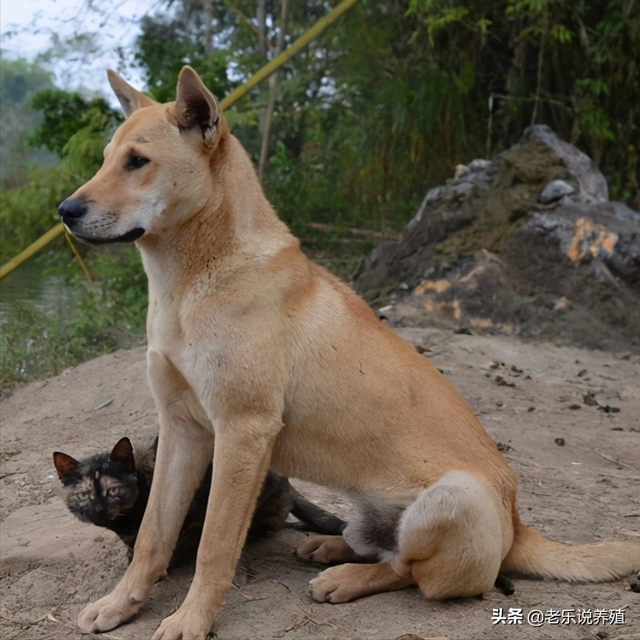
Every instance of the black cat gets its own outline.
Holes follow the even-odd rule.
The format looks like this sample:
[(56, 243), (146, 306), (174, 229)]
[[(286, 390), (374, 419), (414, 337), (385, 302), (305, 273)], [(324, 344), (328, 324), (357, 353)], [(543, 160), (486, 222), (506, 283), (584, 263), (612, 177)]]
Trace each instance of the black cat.
[[(110, 453), (101, 453), (79, 461), (64, 453), (54, 451), (53, 462), (62, 484), (66, 503), (69, 509), (77, 518), (114, 531), (129, 548), (133, 549), (147, 503), (155, 465), (158, 438), (136, 465), (131, 441), (125, 437), (121, 438)], [(249, 535), (254, 538), (267, 532), (280, 529), (291, 512), (308, 530), (331, 535), (341, 534), (346, 525), (344, 521), (308, 501), (291, 486), (288, 479), (268, 471), (254, 514)], [(210, 465), (189, 509), (170, 566), (195, 558), (203, 527), (211, 481), (212, 469)]]

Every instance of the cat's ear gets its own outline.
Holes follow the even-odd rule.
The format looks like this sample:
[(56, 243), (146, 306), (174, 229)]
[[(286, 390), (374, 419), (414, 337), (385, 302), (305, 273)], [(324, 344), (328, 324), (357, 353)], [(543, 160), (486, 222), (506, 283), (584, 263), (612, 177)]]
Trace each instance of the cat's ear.
[(74, 471), (76, 471), (80, 463), (72, 457), (64, 453), (58, 452), (57, 451), (53, 453), (53, 462), (60, 480), (64, 482)]
[(145, 469), (150, 470), (154, 470), (156, 460), (158, 444), (158, 437), (156, 437), (142, 460), (141, 464)]
[(110, 454), (109, 459), (110, 462), (125, 466), (131, 469), (135, 469), (135, 461), (133, 452), (133, 448), (130, 441), (127, 437), (122, 437), (116, 444)]

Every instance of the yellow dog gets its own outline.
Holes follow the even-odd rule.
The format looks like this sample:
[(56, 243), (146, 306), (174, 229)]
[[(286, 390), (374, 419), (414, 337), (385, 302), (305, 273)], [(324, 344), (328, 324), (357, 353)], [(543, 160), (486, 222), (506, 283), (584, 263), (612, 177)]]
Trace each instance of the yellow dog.
[(105, 162), (95, 177), (59, 206), (64, 223), (78, 238), (95, 243), (136, 240), (149, 281), (148, 376), (160, 419), (160, 441), (153, 487), (130, 566), (114, 592), (89, 606), (78, 617), (83, 631), (106, 631), (128, 620), (144, 605), (152, 586), (165, 571), (193, 494), (213, 457), (213, 480), (194, 578), (183, 605), (158, 628), (154, 640), (206, 638), (228, 590), (267, 469), (347, 491), (361, 507), (341, 538), (311, 537), (299, 550), (300, 555), (322, 561), (371, 560), (327, 569), (311, 582), (314, 599), (340, 603), (373, 593), (417, 585), (427, 598), (474, 596), (491, 588), (500, 570), (583, 582), (615, 579), (640, 569), (640, 544), (622, 541), (570, 547), (551, 542), (521, 524), (516, 507), (516, 477), (461, 396), (429, 362), (383, 324), (348, 287), (307, 259), (265, 198), (247, 153), (230, 133), (216, 101), (193, 70), (186, 66), (179, 76), (176, 102), (159, 105), (110, 72), (109, 79), (128, 118), (105, 149)]

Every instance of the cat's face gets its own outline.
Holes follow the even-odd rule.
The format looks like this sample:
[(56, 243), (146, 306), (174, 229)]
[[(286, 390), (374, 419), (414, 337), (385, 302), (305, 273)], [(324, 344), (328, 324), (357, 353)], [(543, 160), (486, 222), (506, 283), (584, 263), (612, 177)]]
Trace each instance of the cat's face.
[(68, 507), (73, 514), (81, 520), (100, 526), (107, 526), (117, 519), (130, 513), (135, 507), (139, 493), (138, 481), (132, 447), (128, 438), (122, 438), (116, 445), (110, 454), (101, 454), (79, 461), (59, 451), (53, 454), (54, 466), (63, 485), (63, 490)]

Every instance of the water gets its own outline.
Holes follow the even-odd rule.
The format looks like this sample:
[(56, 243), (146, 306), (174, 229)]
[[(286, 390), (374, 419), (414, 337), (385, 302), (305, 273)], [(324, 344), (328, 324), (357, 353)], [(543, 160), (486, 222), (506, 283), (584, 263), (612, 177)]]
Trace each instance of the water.
[(33, 305), (40, 313), (49, 314), (54, 312), (66, 317), (71, 310), (74, 294), (73, 287), (67, 283), (63, 277), (51, 274), (50, 270), (44, 268), (43, 265), (53, 262), (59, 262), (59, 256), (52, 257), (50, 251), (45, 250), (38, 256), (22, 264), (0, 281), (0, 320), (10, 320), (15, 313), (16, 308), (26, 305)]
[[(0, 391), (17, 381), (56, 374), (64, 365), (74, 363), (77, 358), (72, 359), (66, 337), (61, 329), (72, 314), (78, 291), (63, 277), (55, 274), (43, 265), (60, 264), (60, 253), (55, 254), (49, 249), (18, 267), (0, 282)], [(68, 256), (64, 256), (64, 260), (68, 261)]]

